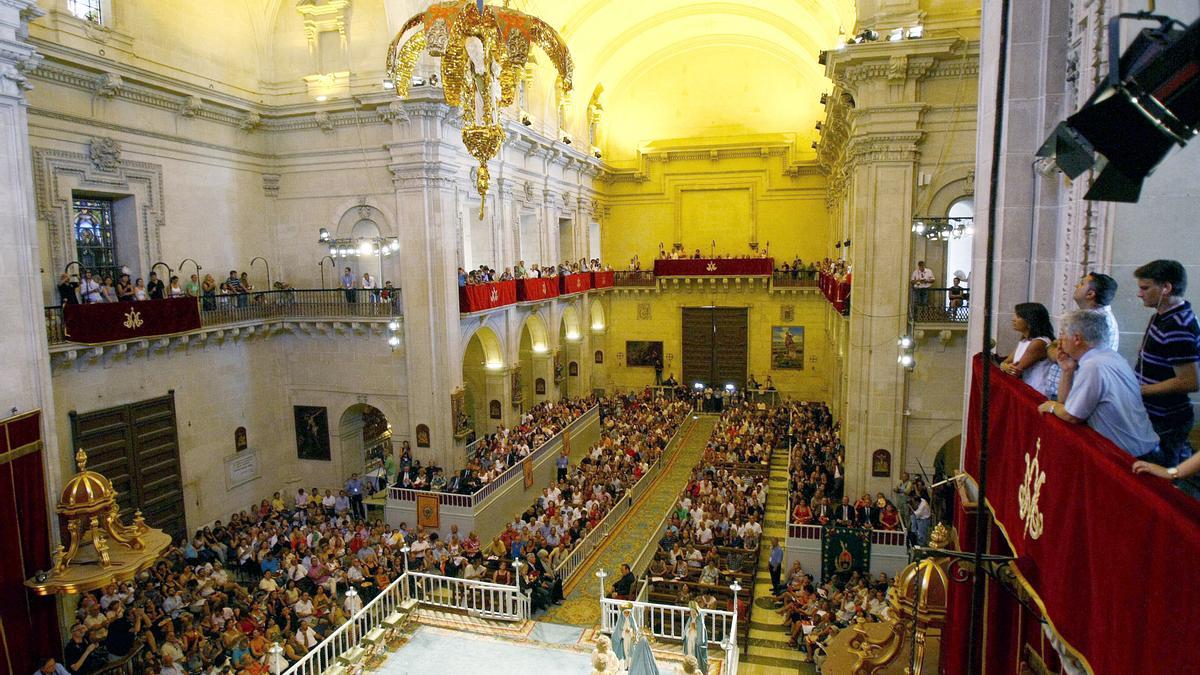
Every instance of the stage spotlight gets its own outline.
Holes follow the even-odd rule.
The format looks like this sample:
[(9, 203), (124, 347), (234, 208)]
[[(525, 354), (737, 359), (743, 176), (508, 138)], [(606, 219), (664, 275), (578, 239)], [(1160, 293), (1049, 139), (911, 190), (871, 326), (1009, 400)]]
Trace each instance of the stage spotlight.
[[(1188, 26), (1166, 16), (1140, 12), (1117, 15), (1109, 23), (1110, 73), (1080, 110), (1058, 125), (1036, 154), (1053, 162), (1057, 168), (1073, 180), (1091, 167), (1100, 170), (1085, 198), (1090, 201), (1138, 202), (1143, 182), (1175, 145), (1183, 146), (1196, 135), (1200, 110), (1200, 20)], [(1119, 24), (1122, 19), (1158, 21), (1158, 27), (1143, 29), (1123, 53), (1119, 53), (1120, 38)]]

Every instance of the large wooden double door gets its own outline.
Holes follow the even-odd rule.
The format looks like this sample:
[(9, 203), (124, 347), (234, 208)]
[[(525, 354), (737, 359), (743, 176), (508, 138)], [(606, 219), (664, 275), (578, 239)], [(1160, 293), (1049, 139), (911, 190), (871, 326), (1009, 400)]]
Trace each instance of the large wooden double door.
[(740, 389), (747, 378), (747, 363), (748, 308), (709, 307), (682, 308), (682, 383), (689, 386), (699, 382), (716, 390), (722, 389), (726, 384), (732, 384)]
[(186, 534), (183, 487), (181, 478), (176, 418), (173, 391), (165, 396), (91, 412), (70, 414), (75, 449), (82, 448), (88, 453), (88, 468), (106, 476), (117, 491), (121, 517), (126, 524), (131, 523), (134, 511), (140, 510), (147, 523), (168, 533), (177, 541)]

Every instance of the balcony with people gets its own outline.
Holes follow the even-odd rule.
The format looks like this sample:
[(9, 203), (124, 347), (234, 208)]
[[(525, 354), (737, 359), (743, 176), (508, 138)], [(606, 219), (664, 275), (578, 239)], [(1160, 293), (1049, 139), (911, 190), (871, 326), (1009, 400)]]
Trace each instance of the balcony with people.
[(470, 270), (459, 268), (457, 273), (460, 312), (466, 315), (520, 303), (544, 302), (561, 296), (569, 296), (594, 290), (603, 291), (613, 287), (615, 283), (615, 274), (611, 268), (602, 264), (599, 258), (581, 259), (576, 262), (566, 261), (556, 264), (532, 264), (527, 267), (524, 260), (500, 272), (486, 265)]
[(297, 289), (284, 281), (272, 281), (268, 272), (265, 289), (260, 290), (251, 283), (249, 272), (233, 270), (218, 282), (212, 274), (200, 275), (201, 267), (185, 282), (165, 264), (158, 263), (167, 272), (161, 277), (151, 270), (148, 283), (139, 277), (133, 280), (127, 271), (119, 272), (115, 284), (111, 273), (102, 277), (91, 269), (82, 270), (82, 279), (64, 272), (56, 289), (60, 304), (44, 308), (48, 342), (52, 347), (71, 344), (90, 345), (185, 334), (193, 331), (285, 320), (320, 320), (343, 319), (384, 321), (392, 323), (402, 315), (400, 290), (389, 280), (380, 283), (368, 272), (359, 277), (348, 272), (337, 288)]

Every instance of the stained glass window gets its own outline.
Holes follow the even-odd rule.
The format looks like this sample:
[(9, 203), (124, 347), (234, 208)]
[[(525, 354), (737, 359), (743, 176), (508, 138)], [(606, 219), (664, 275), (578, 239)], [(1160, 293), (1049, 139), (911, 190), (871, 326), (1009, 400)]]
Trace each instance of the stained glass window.
[(101, 0), (68, 0), (68, 10), (76, 17), (99, 24), (103, 23)]
[(116, 279), (119, 274), (112, 216), (113, 204), (112, 200), (87, 197), (73, 199), (73, 235), (75, 240), (77, 259), (84, 270), (91, 270), (96, 275), (102, 277), (110, 274)]

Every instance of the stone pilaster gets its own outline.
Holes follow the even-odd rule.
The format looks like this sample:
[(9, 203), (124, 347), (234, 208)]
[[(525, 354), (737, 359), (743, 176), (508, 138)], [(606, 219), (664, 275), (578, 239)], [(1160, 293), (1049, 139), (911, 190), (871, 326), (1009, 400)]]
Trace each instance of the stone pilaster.
[[(56, 501), (56, 489), (61, 483), (58, 441), (54, 429), (54, 408), (44, 316), (37, 215), (35, 209), (25, 93), (31, 86), (26, 75), (37, 66), (40, 58), (27, 42), (29, 21), (44, 15), (34, 0), (0, 0), (0, 204), (0, 230), (6, 234), (0, 241), (0, 287), (5, 288), (5, 299), (0, 304), (0, 320), (6, 329), (0, 343), (0, 373), (4, 374), (4, 389), (0, 404), (0, 418), (41, 408), (48, 504)], [(49, 524), (53, 533), (57, 531), (56, 520)]]

